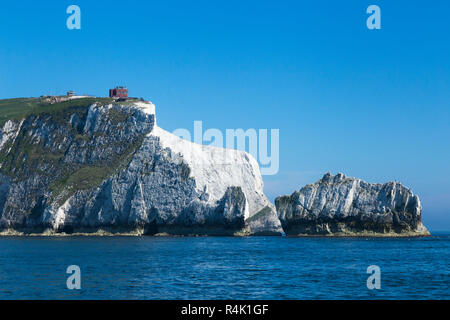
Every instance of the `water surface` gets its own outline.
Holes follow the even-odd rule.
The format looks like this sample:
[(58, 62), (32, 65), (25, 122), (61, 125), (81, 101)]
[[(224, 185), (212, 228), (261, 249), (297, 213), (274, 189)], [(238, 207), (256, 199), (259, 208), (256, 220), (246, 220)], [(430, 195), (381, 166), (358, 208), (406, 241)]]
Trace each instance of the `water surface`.
[[(450, 234), (441, 234), (426, 238), (309, 238), (263, 237), (236, 238), (230, 237), (179, 237), (0, 237), (0, 299), (450, 299)], [(80, 265), (82, 279), (81, 290), (69, 290), (66, 286), (66, 268), (70, 265)], [(368, 290), (366, 284), (367, 276), (366, 270), (369, 265), (378, 265), (381, 269), (381, 290)]]

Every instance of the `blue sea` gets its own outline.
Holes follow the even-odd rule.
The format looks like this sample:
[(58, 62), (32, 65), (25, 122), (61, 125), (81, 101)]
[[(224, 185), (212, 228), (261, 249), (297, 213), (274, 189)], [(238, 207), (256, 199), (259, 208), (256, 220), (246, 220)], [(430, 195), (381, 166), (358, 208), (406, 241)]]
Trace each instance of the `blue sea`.
[[(0, 299), (450, 299), (450, 234), (437, 234), (426, 238), (315, 238), (259, 237), (240, 238), (226, 237), (0, 237)], [(81, 290), (69, 290), (65, 283), (69, 276), (66, 272), (68, 265), (79, 265), (81, 272)], [(381, 289), (368, 290), (366, 283), (368, 276), (366, 268), (371, 265), (379, 265)]]

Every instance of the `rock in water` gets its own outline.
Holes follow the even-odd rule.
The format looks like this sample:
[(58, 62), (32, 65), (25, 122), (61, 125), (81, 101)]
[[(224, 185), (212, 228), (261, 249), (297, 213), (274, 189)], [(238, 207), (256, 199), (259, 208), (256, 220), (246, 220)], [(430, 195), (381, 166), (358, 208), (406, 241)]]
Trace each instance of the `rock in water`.
[[(199, 145), (179, 138), (156, 125), (154, 104), (138, 101), (114, 102), (110, 100), (89, 98), (45, 106), (38, 105), (23, 116), (6, 121), (0, 133), (0, 227), (4, 234), (17, 232), (26, 233), (114, 233), (196, 235), (280, 235), (283, 231), (275, 209), (263, 193), (263, 184), (257, 162), (246, 152)], [(28, 106), (36, 102), (30, 99)]]
[(319, 182), (308, 185), (288, 196), (282, 196), (275, 199), (278, 216), (287, 235), (326, 235), (397, 236), (417, 236), (430, 235), (421, 220), (421, 206), (419, 198), (408, 189), (398, 182), (391, 182), (384, 184), (374, 184), (365, 182), (359, 179), (347, 177), (340, 173), (334, 176), (327, 172)]

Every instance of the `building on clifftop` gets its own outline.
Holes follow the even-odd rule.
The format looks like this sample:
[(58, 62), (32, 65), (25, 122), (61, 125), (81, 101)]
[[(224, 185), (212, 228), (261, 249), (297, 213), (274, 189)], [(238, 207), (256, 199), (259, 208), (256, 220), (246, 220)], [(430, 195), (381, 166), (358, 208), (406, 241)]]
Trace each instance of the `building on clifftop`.
[(128, 98), (128, 89), (125, 87), (121, 86), (117, 86), (113, 89), (110, 89), (109, 92), (109, 97), (112, 98)]

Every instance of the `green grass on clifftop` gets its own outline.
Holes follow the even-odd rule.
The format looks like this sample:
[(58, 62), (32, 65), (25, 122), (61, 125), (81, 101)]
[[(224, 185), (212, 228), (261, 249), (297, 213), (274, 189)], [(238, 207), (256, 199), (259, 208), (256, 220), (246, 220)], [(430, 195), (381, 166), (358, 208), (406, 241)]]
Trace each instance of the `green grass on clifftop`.
[(83, 106), (87, 107), (94, 103), (110, 103), (114, 100), (110, 98), (103, 98), (89, 97), (87, 98), (81, 98), (52, 104), (44, 100), (44, 98), (17, 98), (0, 100), (0, 126), (3, 126), (7, 120), (17, 120), (22, 119), (30, 115), (35, 115), (48, 113), (52, 114), (60, 112), (72, 107), (79, 107)]

